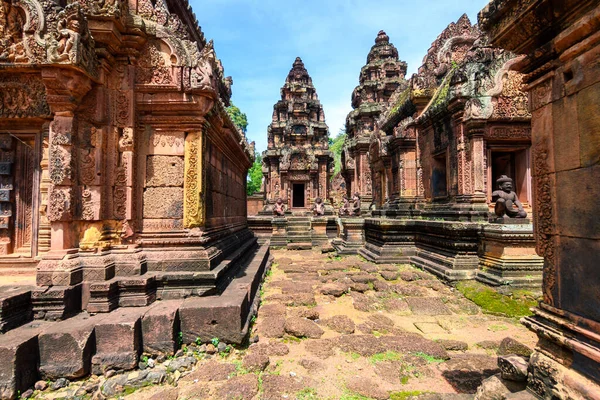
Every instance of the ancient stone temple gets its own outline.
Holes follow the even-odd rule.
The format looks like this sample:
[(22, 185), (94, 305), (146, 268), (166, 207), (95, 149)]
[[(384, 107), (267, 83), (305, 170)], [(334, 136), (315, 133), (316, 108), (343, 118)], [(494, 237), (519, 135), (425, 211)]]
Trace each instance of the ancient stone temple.
[[(246, 174), (252, 162), (253, 149), (225, 112), (231, 93), (232, 78), (226, 77), (211, 42), (207, 42), (187, 1), (158, 0), (98, 1), (3, 0), (0, 9), (0, 197), (1, 208), (0, 249), (2, 263), (23, 263), (37, 269), (37, 286), (1, 294), (0, 330), (7, 330), (35, 318), (62, 319), (86, 310), (91, 313), (108, 312), (122, 306), (148, 306), (158, 299), (179, 299), (228, 292), (231, 307), (238, 308), (237, 320), (227, 316), (228, 329), (218, 315), (206, 323), (209, 329), (240, 336), (250, 311), (256, 287), (236, 285), (231, 293), (227, 284), (256, 252), (256, 240), (248, 229), (246, 219)], [(259, 279), (268, 250), (262, 249), (254, 272), (245, 274), (252, 279)], [(209, 303), (187, 303), (191, 310), (200, 310)], [(98, 365), (109, 359), (98, 356)], [(203, 324), (196, 315), (193, 322)]]
[[(346, 126), (347, 137), (342, 156), (342, 174), (346, 182), (346, 189), (349, 197), (358, 192), (362, 199), (362, 206), (365, 211), (373, 203), (381, 206), (386, 199), (376, 195), (381, 187), (385, 168), (384, 163), (391, 160), (371, 160), (368, 155), (372, 137), (376, 141), (382, 140), (377, 120), (392, 95), (398, 88), (405, 89), (407, 84), (405, 79), (407, 64), (399, 59), (398, 52), (394, 45), (389, 42), (389, 38), (384, 31), (380, 31), (367, 57), (367, 64), (360, 70), (359, 84), (352, 93), (352, 110), (347, 117)], [(397, 168), (396, 164), (393, 168), (390, 164), (387, 169)]]
[(281, 100), (274, 105), (272, 122), (268, 129), (268, 148), (263, 154), (263, 167), (264, 181), (268, 210), (281, 197), (288, 211), (309, 211), (316, 198), (321, 198), (328, 203), (329, 197), (331, 170), (333, 159), (328, 147), (328, 128), (325, 122), (325, 115), (310, 76), (300, 58), (296, 58), (281, 90)]
[(600, 165), (600, 121), (597, 114), (600, 104), (600, 73), (599, 54), (600, 6), (598, 1), (538, 1), (533, 8), (528, 1), (494, 1), (479, 13), (480, 26), (488, 33), (492, 44), (526, 56), (515, 67), (523, 74), (532, 114), (532, 153), (535, 236), (537, 253), (544, 257), (544, 300), (535, 311), (535, 315), (524, 320), (525, 325), (538, 334), (539, 342), (529, 364), (528, 390), (543, 399), (600, 398), (600, 308), (598, 262), (600, 251), (599, 197)]
[(386, 101), (380, 104), (375, 125), (376, 134), (370, 135), (367, 155), (370, 168), (375, 178), (372, 186), (374, 201), (372, 217), (365, 220), (364, 247), (358, 251), (368, 259), (380, 262), (411, 262), (448, 279), (477, 279), (494, 285), (505, 284), (535, 286), (541, 283), (541, 258), (535, 254), (531, 221), (525, 218), (494, 220), (493, 224), (488, 223), (497, 205), (492, 195), (498, 188), (497, 180), (512, 178), (510, 196), (521, 198), (522, 216), (531, 211), (531, 176), (529, 166), (531, 140), (530, 117), (527, 96), (521, 89), (522, 75), (514, 70), (514, 65), (521, 59), (510, 53), (490, 46), (485, 36), (464, 15), (455, 23), (451, 23), (432, 44), (417, 74), (398, 85)]

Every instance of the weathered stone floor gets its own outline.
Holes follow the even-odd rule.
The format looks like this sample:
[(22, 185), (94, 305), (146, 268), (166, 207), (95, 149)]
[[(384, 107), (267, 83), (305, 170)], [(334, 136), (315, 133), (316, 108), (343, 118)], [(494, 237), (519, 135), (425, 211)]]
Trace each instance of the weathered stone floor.
[(273, 267), (262, 289), (262, 303), (254, 327), (250, 347), (206, 356), (206, 346), (187, 347), (189, 357), (181, 356), (153, 368), (150, 376), (135, 372), (129, 375), (129, 380), (145, 388), (116, 393), (128, 376), (118, 375), (106, 381), (104, 377), (74, 383), (58, 391), (36, 392), (37, 398), (86, 397), (105, 398), (89, 389), (100, 386), (105, 395), (137, 399), (384, 399), (406, 399), (412, 396), (429, 399), (448, 398), (472, 398), (481, 380), (498, 372), (496, 355), (506, 352), (507, 341), (503, 338), (510, 337), (530, 347), (535, 345), (535, 336), (513, 319), (487, 315), (456, 290), (444, 284), (431, 275), (410, 266), (376, 265), (354, 257), (333, 257), (316, 252), (275, 250)]

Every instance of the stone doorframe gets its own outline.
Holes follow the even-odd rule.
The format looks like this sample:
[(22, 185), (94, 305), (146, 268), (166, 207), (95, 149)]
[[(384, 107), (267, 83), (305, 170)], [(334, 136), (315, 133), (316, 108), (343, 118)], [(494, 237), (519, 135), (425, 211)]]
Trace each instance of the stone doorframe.
[[(33, 260), (38, 254), (38, 237), (40, 225), (41, 177), (42, 145), (43, 128), (20, 129), (16, 131), (9, 131), (5, 129), (0, 129), (0, 181), (0, 202), (2, 215), (0, 221), (2, 243), (0, 243), (0, 257), (28, 259)], [(20, 249), (29, 246), (29, 252), (14, 253), (20, 243)], [(21, 198), (26, 195), (26, 202), (17, 201), (17, 197)], [(28, 149), (32, 152), (28, 157), (22, 152)], [(28, 175), (20, 179), (16, 175), (17, 173)], [(25, 229), (18, 230), (17, 226), (25, 226)]]

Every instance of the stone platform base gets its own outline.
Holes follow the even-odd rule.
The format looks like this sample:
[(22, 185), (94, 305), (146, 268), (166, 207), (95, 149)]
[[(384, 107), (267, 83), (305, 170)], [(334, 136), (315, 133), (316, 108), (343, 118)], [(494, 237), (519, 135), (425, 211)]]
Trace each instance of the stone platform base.
[(483, 283), (494, 286), (509, 285), (513, 287), (540, 288), (542, 283), (543, 258), (538, 256), (535, 251), (535, 243), (531, 221), (526, 219), (501, 219), (501, 223), (488, 224), (483, 226), (482, 237), (479, 248), (480, 261), (476, 279)]
[(364, 246), (365, 240), (364, 228), (365, 224), (365, 219), (361, 218), (339, 218), (338, 223), (340, 226), (340, 237), (333, 240), (332, 244), (336, 252), (341, 255), (349, 255), (358, 254), (360, 249)]
[[(500, 223), (426, 220), (416, 219), (366, 218), (364, 224), (364, 243), (356, 251), (368, 260), (377, 263), (411, 263), (448, 281), (476, 279), (491, 286), (509, 285), (515, 287), (537, 288), (541, 287), (543, 259), (536, 255), (532, 226), (527, 219), (504, 219)], [(343, 238), (335, 240), (340, 254), (344, 254)]]
[(257, 294), (266, 270), (270, 266), (269, 243), (253, 249), (227, 287), (218, 295), (172, 300), (158, 301), (148, 306), (131, 308), (120, 308), (112, 312), (90, 316), (86, 313), (58, 322), (37, 321), (29, 323), (0, 336), (0, 393), (0, 399), (12, 399), (29, 388), (39, 379), (55, 379), (62, 377), (77, 379), (92, 373), (98, 374), (109, 369), (129, 370), (135, 368), (142, 353), (172, 355), (180, 347), (179, 331), (185, 344), (197, 341), (209, 342), (214, 336), (227, 343), (238, 344), (243, 342), (248, 333), (251, 318), (255, 314), (259, 300)]

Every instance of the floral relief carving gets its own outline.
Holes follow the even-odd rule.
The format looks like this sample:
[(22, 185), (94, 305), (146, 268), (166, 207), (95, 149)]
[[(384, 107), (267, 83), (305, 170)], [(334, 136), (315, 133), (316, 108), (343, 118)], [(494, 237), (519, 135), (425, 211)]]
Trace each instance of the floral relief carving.
[(125, 91), (117, 91), (115, 99), (115, 116), (116, 122), (118, 126), (123, 126), (127, 125), (129, 119), (130, 113), (129, 109), (130, 107), (130, 103), (128, 93)]
[(72, 216), (72, 212), (71, 208), (72, 204), (71, 194), (71, 190), (66, 188), (58, 188), (52, 185), (49, 189), (48, 204), (48, 211), (47, 216), (49, 221), (58, 221), (69, 220)]
[(204, 224), (203, 215), (203, 206), (201, 196), (203, 191), (202, 162), (202, 133), (189, 133), (186, 138), (185, 155), (184, 202), (184, 227), (188, 228), (192, 228), (200, 226)]
[(139, 63), (138, 72), (136, 75), (136, 83), (140, 84), (157, 85), (167, 85), (173, 83), (173, 80), (169, 66), (160, 49), (160, 45), (156, 41), (151, 41), (147, 43), (142, 51), (142, 55)]
[(81, 184), (88, 185), (93, 185), (96, 181), (96, 172), (95, 174), (96, 166), (95, 153), (94, 149), (80, 149), (79, 166), (79, 177)]
[(11, 118), (18, 118), (33, 117), (37, 116), (42, 117), (50, 115), (50, 110), (46, 98), (46, 90), (42, 82), (39, 78), (29, 77), (21, 75), (22, 76), (6, 76), (0, 77), (0, 117)]
[(54, 185), (62, 185), (66, 180), (70, 180), (72, 175), (71, 160), (71, 155), (68, 150), (60, 146), (53, 146), (50, 148), (49, 169), (50, 178)]
[(535, 220), (534, 222), (536, 241), (536, 250), (539, 255), (545, 257), (544, 270), (544, 282), (543, 286), (544, 294), (544, 300), (547, 304), (554, 305), (554, 300), (553, 291), (556, 283), (555, 252), (555, 246), (553, 234), (554, 224), (553, 220), (552, 187), (548, 160), (549, 152), (547, 140), (544, 140), (536, 145), (533, 152), (534, 156), (533, 165), (534, 169), (535, 191), (535, 202), (534, 206), (537, 211), (534, 215)]
[(81, 216), (82, 220), (94, 220), (95, 213), (94, 211), (98, 205), (93, 202), (92, 193), (89, 189), (84, 189), (81, 194), (81, 201), (82, 209)]

